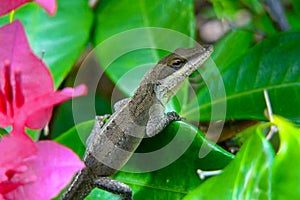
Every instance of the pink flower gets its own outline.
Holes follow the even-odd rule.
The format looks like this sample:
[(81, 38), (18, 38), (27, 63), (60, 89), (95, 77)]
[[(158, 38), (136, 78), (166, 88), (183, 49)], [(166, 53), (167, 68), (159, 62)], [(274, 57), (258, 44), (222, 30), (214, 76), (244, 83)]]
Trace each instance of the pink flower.
[(18, 20), (0, 28), (0, 127), (12, 126), (12, 130), (9, 135), (1, 137), (0, 146), (0, 200), (7, 199), (15, 199), (46, 200), (55, 197), (60, 191), (70, 180), (73, 174), (84, 167), (83, 162), (70, 150), (52, 141), (42, 141), (35, 143), (25, 134), (25, 127), (39, 129), (44, 127), (50, 119), (53, 106), (73, 97), (83, 95), (87, 93), (87, 88), (83, 85), (74, 88), (66, 88), (61, 91), (55, 91), (53, 85), (53, 81), (49, 71), (42, 61), (33, 54), (30, 48), (22, 25)]
[(49, 120), (51, 115), (53, 106), (73, 97), (86, 94), (87, 90), (85, 86), (81, 85), (74, 89), (70, 88), (66, 88), (61, 91), (54, 91), (53, 82), (50, 72), (43, 62), (33, 54), (29, 46), (22, 24), (18, 21), (13, 22), (0, 28), (0, 111), (0, 127), (5, 127), (12, 125), (14, 128), (27, 126), (28, 128), (37, 129), (43, 128)]
[(54, 15), (56, 12), (57, 8), (56, 1), (54, 0), (1, 0), (0, 12), (0, 16), (3, 15), (4, 15), (17, 8), (21, 6), (26, 3), (34, 1), (35, 2), (45, 9), (48, 13), (50, 15)]
[(77, 155), (67, 148), (52, 141), (42, 141), (35, 143), (24, 134), (10, 134), (3, 137), (0, 143), (0, 150), (1, 154), (0, 161), (0, 199), (48, 200), (57, 196), (62, 189), (69, 183), (73, 174), (84, 167), (84, 165), (77, 156)]

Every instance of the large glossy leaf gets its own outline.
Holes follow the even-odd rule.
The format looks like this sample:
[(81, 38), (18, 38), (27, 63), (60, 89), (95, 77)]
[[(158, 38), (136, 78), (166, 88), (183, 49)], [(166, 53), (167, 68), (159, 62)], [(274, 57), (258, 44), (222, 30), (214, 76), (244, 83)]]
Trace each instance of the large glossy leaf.
[[(131, 186), (134, 192), (134, 199), (175, 199), (181, 199), (186, 194), (201, 183), (201, 181), (196, 173), (197, 168), (208, 169), (218, 169), (224, 167), (232, 160), (233, 156), (219, 147), (206, 140), (202, 133), (199, 132), (190, 125), (182, 122), (174, 122), (161, 133), (153, 138), (143, 140), (137, 151), (138, 152), (152, 152), (169, 144), (174, 140), (175, 135), (182, 134), (182, 137), (177, 141), (174, 149), (167, 152), (165, 152), (152, 160), (144, 161), (150, 165), (157, 162), (163, 162), (169, 158), (175, 152), (183, 146), (190, 142), (192, 142), (183, 155), (176, 160), (171, 164), (165, 167), (152, 172), (141, 173), (125, 172), (120, 172), (112, 177)], [(103, 191), (95, 189), (87, 199), (119, 199), (119, 197)], [(123, 170), (127, 170), (135, 167), (135, 169), (140, 169), (134, 160), (129, 161), (130, 166), (126, 165)], [(205, 157), (199, 159), (199, 152), (200, 148), (203, 148), (209, 152)], [(145, 163), (139, 163), (142, 165)]]
[[(211, 86), (208, 92), (207, 87), (200, 88), (198, 95), (198, 102), (190, 102), (191, 109), (185, 115), (188, 119), (193, 119), (195, 115), (199, 110), (194, 105), (198, 103), (200, 106), (201, 120), (209, 120), (211, 107), (223, 103), (227, 103), (227, 108), (226, 119), (265, 119), (264, 115), (265, 103), (263, 96), (263, 90), (267, 89), (270, 97), (272, 106), (274, 113), (281, 115), (296, 122), (300, 122), (300, 102), (300, 62), (298, 58), (300, 50), (300, 32), (291, 32), (287, 33), (283, 33), (265, 40), (238, 58), (233, 62), (220, 69), (220, 72), (222, 76), (223, 82), (215, 81), (216, 77), (212, 77), (206, 82)], [(221, 89), (223, 83), (226, 91), (226, 98), (220, 98), (210, 102), (209, 92), (217, 92)], [(214, 116), (217, 120), (218, 116)], [(220, 113), (219, 117), (223, 115)]]
[[(188, 195), (186, 199), (216, 199), (220, 197), (226, 197), (226, 199), (238, 198), (247, 199), (271, 199), (271, 192), (275, 199), (280, 199), (288, 197), (296, 200), (299, 196), (299, 168), (300, 164), (297, 161), (298, 154), (297, 153), (300, 145), (299, 136), (299, 129), (295, 128), (284, 119), (275, 116), (275, 123), (279, 130), (281, 141), (281, 146), (273, 163), (273, 150), (261, 134), (261, 128), (266, 126), (259, 125), (256, 129), (258, 133), (254, 133), (241, 149), (235, 160), (226, 167), (222, 175), (209, 179), (203, 184)], [(137, 174), (125, 172), (120, 172), (113, 177), (114, 178), (130, 185), (133, 189), (136, 199), (145, 199), (145, 197), (160, 199), (180, 199), (187, 193), (201, 183), (194, 171), (198, 168), (207, 170), (223, 168), (231, 159), (231, 155), (214, 145), (204, 139), (202, 134), (188, 124), (175, 122), (171, 125), (162, 133), (151, 139), (146, 139), (139, 148), (137, 152), (149, 152), (158, 149), (167, 144), (172, 140), (180, 125), (180, 128), (184, 135), (178, 143), (182, 145), (191, 138), (195, 137), (194, 141), (183, 156), (167, 167), (154, 172)], [(78, 125), (77, 129), (74, 128), (57, 138), (58, 141), (68, 146), (82, 156), (85, 149), (85, 141), (93, 125), (93, 121), (89, 121)], [(119, 196), (95, 189), (87, 199), (109, 198), (110, 199), (120, 199)], [(201, 159), (197, 160), (199, 149), (204, 143), (207, 148), (212, 150), (207, 156)], [(168, 157), (168, 153), (164, 156)]]
[(299, 17), (300, 15), (300, 1), (298, 0), (291, 0), (291, 1), (293, 5), (293, 9), (294, 7), (295, 12)]
[[(95, 48), (97, 46), (97, 54), (101, 64), (107, 74), (118, 86), (127, 95), (132, 93), (145, 73), (151, 67), (163, 56), (179, 47), (184, 47), (193, 46), (193, 40), (195, 33), (195, 25), (193, 11), (193, 0), (181, 1), (169, 1), (155, 0), (151, 1), (137, 0), (133, 2), (128, 0), (103, 0), (100, 3), (96, 12), (97, 17), (96, 22), (94, 41)], [(109, 68), (105, 68), (109, 65)]]
[[(286, 12), (286, 16), (288, 20), (288, 22), (291, 28), (291, 30), (296, 30), (296, 31), (300, 30), (300, 24), (298, 23), (300, 18), (300, 15), (298, 14), (293, 13), (295, 12), (290, 11), (288, 12)], [(298, 4), (299, 6), (300, 9), (300, 4)], [(298, 1), (300, 0), (295, 0)]]
[(185, 197), (184, 200), (209, 199), (241, 199), (245, 200), (249, 199), (270, 199), (271, 193), (271, 172), (274, 155), (273, 150), (263, 135), (259, 131), (253, 134), (240, 150), (236, 157), (224, 170), (221, 175), (216, 176), (209, 179), (192, 192)]
[(270, 16), (265, 12), (255, 18), (254, 21), (254, 26), (261, 32), (266, 34), (267, 35), (274, 35), (278, 33), (278, 32), (275, 25), (272, 20)]
[[(58, 9), (56, 15), (53, 17), (48, 16), (43, 9), (34, 3), (29, 3), (17, 10), (16, 11), (15, 18), (20, 19), (23, 23), (32, 48), (34, 51), (40, 58), (44, 52), (43, 60), (51, 70), (54, 79), (55, 87), (57, 88), (66, 76), (75, 62), (76, 61), (88, 42), (93, 19), (92, 12), (88, 5), (87, 1), (83, 0), (70, 1), (58, 0)], [(8, 23), (8, 17), (6, 16), (0, 20), (1, 24)]]
[(224, 67), (229, 64), (247, 51), (251, 46), (254, 42), (254, 37), (253, 33), (250, 32), (242, 29), (234, 29), (228, 33), (219, 41), (215, 44), (214, 45), (214, 51), (212, 55), (212, 58), (218, 67), (220, 68)]
[(240, 2), (247, 6), (247, 7), (253, 11), (258, 14), (261, 13), (265, 12), (264, 11), (264, 9), (262, 3), (262, 2), (254, 0), (240, 0)]
[(272, 199), (276, 200), (291, 199), (300, 199), (300, 157), (299, 153), (300, 145), (300, 130), (295, 127), (289, 122), (285, 119), (278, 116), (274, 116), (274, 124), (278, 127), (280, 139), (280, 147), (278, 152), (275, 158), (273, 166), (272, 187)]
[(210, 0), (212, 3), (216, 14), (218, 18), (234, 18), (234, 17), (237, 12), (239, 8), (239, 5), (237, 0)]
[(8, 133), (5, 129), (1, 128), (0, 129), (0, 140), (2, 136)]

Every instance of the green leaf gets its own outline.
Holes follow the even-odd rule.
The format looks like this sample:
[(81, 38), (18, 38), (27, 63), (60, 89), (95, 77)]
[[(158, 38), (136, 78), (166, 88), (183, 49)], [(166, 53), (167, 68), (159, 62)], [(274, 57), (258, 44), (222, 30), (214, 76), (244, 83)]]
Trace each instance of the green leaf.
[[(169, 143), (173, 139), (175, 134), (182, 132), (183, 136), (178, 141), (178, 147), (193, 138), (192, 144), (182, 156), (173, 163), (166, 167), (153, 172), (141, 173), (120, 172), (112, 177), (131, 186), (134, 192), (135, 199), (180, 199), (188, 193), (185, 199), (217, 199), (221, 197), (225, 199), (271, 199), (272, 192), (272, 199), (297, 199), (300, 197), (299, 184), (299, 156), (297, 152), (300, 147), (300, 131), (287, 121), (280, 117), (274, 116), (274, 123), (278, 128), (281, 141), (281, 146), (273, 162), (274, 153), (272, 148), (261, 133), (262, 128), (266, 125), (258, 126), (255, 133), (247, 140), (233, 161), (231, 161), (233, 156), (205, 139), (203, 135), (190, 125), (182, 122), (176, 122), (167, 127), (163, 132), (153, 138), (145, 139), (137, 150), (139, 152), (151, 152), (160, 148)], [(84, 143), (90, 132), (93, 126), (94, 121), (89, 121), (80, 124), (60, 136), (55, 140), (74, 150), (78, 155), (83, 156), (85, 149)], [(195, 172), (199, 168), (205, 170), (212, 170), (224, 168), (229, 163), (222, 174), (211, 178), (202, 183)], [(120, 199), (119, 196), (98, 189), (94, 189), (87, 199)], [(204, 158), (198, 159), (200, 146), (212, 151)], [(127, 170), (133, 166), (127, 166)], [(165, 157), (169, 157), (168, 152)]]
[(7, 130), (2, 128), (0, 128), (0, 140), (2, 136), (8, 134)]
[(94, 124), (94, 120), (89, 121), (83, 122), (73, 127), (55, 139), (55, 141), (56, 141), (70, 148), (71, 149), (78, 155), (82, 158), (84, 154), (86, 147), (85, 143), (92, 129)]
[(293, 7), (294, 10), (296, 14), (300, 16), (300, 1), (298, 0), (291, 0)]
[(183, 200), (210, 199), (241, 199), (245, 200), (249, 199), (270, 199), (271, 193), (271, 173), (274, 154), (273, 150), (263, 135), (258, 131), (252, 135), (242, 147), (234, 159), (224, 170), (220, 175), (210, 178), (197, 188), (186, 196)]
[(260, 15), (255, 17), (254, 20), (254, 24), (256, 28), (257, 29), (264, 33), (268, 35), (275, 35), (277, 32), (276, 28), (272, 20), (269, 15), (265, 12), (264, 13)]
[(187, 47), (194, 46), (195, 28), (195, 21), (193, 11), (193, 0), (179, 1), (171, 1), (155, 0), (151, 1), (137, 0), (133, 3), (128, 0), (102, 0), (96, 12), (96, 22), (94, 44), (96, 48), (96, 52), (102, 67), (105, 69), (105, 72), (122, 91), (127, 95), (131, 94), (138, 85), (142, 77), (149, 68), (156, 64), (159, 59), (175, 49), (179, 47)]
[[(194, 89), (189, 88), (191, 85), (198, 90), (208, 89), (205, 85), (205, 81), (211, 77), (217, 76), (219, 72), (218, 68), (223, 68), (228, 65), (241, 55), (245, 53), (249, 49), (253, 42), (253, 34), (248, 31), (237, 29), (230, 32), (216, 44), (214, 46), (214, 51), (212, 55), (213, 61), (209, 60), (201, 67), (199, 71), (203, 69), (215, 69), (215, 71), (212, 71), (210, 75), (203, 71), (202, 75), (198, 72), (193, 74), (197, 80), (197, 77), (203, 77), (197, 82), (193, 81), (192, 77), (190, 85), (185, 85), (181, 89), (176, 96), (177, 98), (179, 93), (185, 93), (184, 98), (179, 101), (181, 106), (181, 111), (180, 115), (185, 117), (189, 120), (194, 121), (199, 121), (199, 113), (193, 112), (200, 106), (198, 105), (197, 96), (193, 93)], [(209, 94), (214, 96), (214, 98), (225, 96), (225, 92), (224, 90), (223, 95), (220, 90), (215, 94)], [(192, 116), (186, 114), (192, 112)], [(216, 69), (215, 65), (219, 66)], [(230, 46), (232, 48), (227, 48)], [(202, 114), (200, 112), (200, 117)]]
[[(58, 9), (56, 15), (53, 17), (48, 16), (42, 8), (35, 3), (29, 3), (17, 10), (15, 14), (15, 19), (20, 19), (23, 23), (31, 46), (37, 56), (41, 57), (44, 51), (43, 60), (47, 65), (49, 67), (54, 79), (54, 83), (56, 88), (59, 86), (69, 72), (88, 42), (93, 19), (92, 12), (88, 5), (87, 1), (83, 0), (70, 1), (58, 0)], [(8, 17), (6, 16), (0, 20), (2, 24), (4, 23), (8, 23)]]
[(212, 55), (212, 58), (216, 64), (219, 68), (223, 67), (229, 64), (243, 54), (250, 48), (254, 41), (254, 34), (249, 31), (244, 30), (240, 29), (234, 29), (228, 33), (219, 41), (214, 45), (214, 51)]
[(26, 132), (30, 137), (32, 140), (37, 141), (39, 140), (41, 134), (41, 130), (34, 130), (26, 128)]
[[(199, 89), (198, 96), (198, 102), (189, 102), (190, 110), (183, 115), (189, 119), (199, 120), (195, 119), (196, 113), (201, 112), (201, 120), (209, 120), (212, 106), (216, 106), (227, 103), (226, 119), (257, 119), (261, 120), (265, 119), (264, 115), (265, 103), (263, 95), (264, 88), (268, 91), (274, 113), (279, 114), (295, 122), (300, 122), (300, 95), (299, 91), (300, 87), (300, 62), (298, 58), (300, 51), (300, 32), (287, 32), (275, 36), (265, 40), (238, 58), (233, 62), (220, 69), (223, 82), (216, 80), (216, 77), (211, 77), (205, 83), (210, 86), (210, 91), (205, 87)], [(224, 84), (226, 92), (226, 97), (215, 98), (211, 103), (210, 96), (210, 92), (216, 92), (222, 90), (222, 84)], [(220, 119), (224, 113), (219, 113), (219, 116), (215, 114), (214, 119)], [(200, 104), (199, 108), (194, 105)], [(292, 93), (292, 98), (288, 98)]]
[(235, 14), (237, 13), (239, 8), (239, 4), (238, 0), (210, 0), (212, 3), (215, 11), (218, 18), (227, 18), (231, 19), (234, 18)]
[(299, 22), (300, 18), (300, 14), (295, 14), (294, 12), (290, 11), (286, 11), (286, 16), (288, 20), (288, 22), (291, 28), (291, 30), (295, 30), (296, 31), (300, 30), (300, 26)]
[(279, 131), (280, 141), (280, 147), (275, 158), (273, 166), (272, 187), (272, 199), (276, 200), (287, 199), (300, 199), (300, 158), (299, 154), (300, 144), (300, 130), (294, 126), (284, 118), (278, 116), (274, 116), (274, 123), (277, 127)]
[(264, 11), (264, 10), (263, 6), (261, 2), (256, 0), (239, 0), (253, 11), (258, 14), (261, 13), (265, 12)]
[[(134, 199), (158, 199), (182, 199), (182, 197), (201, 183), (201, 181), (195, 171), (200, 168), (205, 169), (216, 169), (224, 167), (232, 160), (233, 156), (216, 145), (205, 139), (204, 135), (192, 126), (183, 122), (174, 122), (165, 129), (164, 131), (153, 138), (144, 139), (136, 152), (153, 152), (162, 148), (174, 141), (177, 136), (181, 135), (175, 142), (174, 148), (161, 154), (152, 160), (145, 160), (149, 165), (162, 162), (169, 159), (174, 153), (174, 152), (184, 150), (185, 145), (187, 145), (183, 155), (166, 167), (150, 172), (138, 173), (119, 171), (113, 178), (129, 185), (134, 190)], [(95, 189), (87, 199), (119, 199), (119, 197), (103, 191)], [(145, 166), (145, 163), (138, 164), (133, 158), (122, 170), (135, 169), (142, 169), (138, 167)], [(209, 152), (206, 156), (199, 159), (199, 153), (200, 147), (203, 152)]]

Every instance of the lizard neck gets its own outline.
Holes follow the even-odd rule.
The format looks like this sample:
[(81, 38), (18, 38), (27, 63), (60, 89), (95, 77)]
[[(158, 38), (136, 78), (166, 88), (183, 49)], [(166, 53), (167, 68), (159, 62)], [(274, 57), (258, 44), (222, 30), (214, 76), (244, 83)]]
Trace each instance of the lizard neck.
[(131, 98), (128, 105), (129, 107), (129, 111), (132, 118), (137, 124), (142, 125), (146, 125), (147, 122), (149, 118), (149, 110), (155, 100), (156, 97), (154, 91), (154, 84), (150, 83), (146, 83), (139, 86), (135, 93)]

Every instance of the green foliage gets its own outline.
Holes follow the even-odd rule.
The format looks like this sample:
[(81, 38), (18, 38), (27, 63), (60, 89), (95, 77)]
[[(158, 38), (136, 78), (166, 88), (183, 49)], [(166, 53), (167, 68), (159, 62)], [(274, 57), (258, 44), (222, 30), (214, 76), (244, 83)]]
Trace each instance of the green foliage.
[[(237, 30), (233, 30), (228, 33), (215, 44), (214, 45), (215, 50), (213, 54), (212, 53), (212, 57), (214, 61), (219, 68), (222, 68), (229, 64), (243, 54), (252, 46), (254, 42), (254, 38), (253, 33), (250, 32), (245, 30), (239, 29), (235, 29)], [(228, 49), (228, 46), (232, 47)]]
[(291, 0), (292, 4), (296, 14), (300, 17), (300, 1), (298, 0)]
[(234, 18), (238, 10), (238, 0), (210, 0), (212, 3), (215, 11), (218, 18)]
[(2, 136), (7, 134), (8, 132), (4, 129), (0, 128), (0, 140)]
[[(32, 2), (16, 10), (15, 17), (23, 22), (31, 45), (34, 51), (48, 66), (53, 76), (56, 89), (62, 84), (74, 64), (82, 56), (86, 56), (83, 52), (91, 47), (95, 50), (96, 57), (105, 73), (125, 96), (130, 96), (138, 85), (144, 73), (171, 50), (181, 47), (189, 47), (194, 45), (194, 39), (198, 38), (196, 22), (201, 30), (203, 24), (212, 19), (230, 24), (230, 30), (214, 43), (214, 52), (211, 59), (192, 77), (197, 78), (191, 90), (190, 83), (186, 81), (174, 100), (168, 105), (167, 110), (175, 110), (189, 122), (210, 121), (212, 116), (212, 108), (226, 103), (226, 120), (254, 119), (261, 122), (249, 128), (244, 135), (237, 138), (241, 142), (248, 138), (235, 157), (203, 136), (202, 132), (189, 123), (181, 122), (172, 123), (160, 134), (152, 138), (143, 140), (137, 152), (151, 152), (165, 146), (178, 134), (182, 134), (178, 146), (192, 138), (191, 144), (180, 158), (166, 167), (152, 172), (142, 173), (130, 173), (123, 170), (135, 167), (132, 160), (119, 172), (112, 177), (129, 185), (133, 188), (135, 199), (261, 199), (300, 199), (300, 193), (300, 167), (298, 150), (300, 146), (299, 130), (295, 125), (300, 125), (300, 24), (300, 0), (285, 1), (286, 15), (292, 30), (281, 33), (263, 5), (263, 1), (247, 0), (210, 0), (210, 4), (202, 4), (207, 8), (196, 7), (193, 0), (180, 1), (144, 0), (101, 0), (94, 10), (88, 7), (87, 1), (83, 0), (70, 1), (58, 0), (58, 13), (53, 17), (49, 17), (44, 10)], [(82, 157), (85, 151), (85, 142), (93, 126), (93, 120), (73, 126), (71, 101), (55, 109), (54, 117), (50, 125), (52, 138), (69, 147)], [(262, 90), (268, 90), (273, 112), (283, 117), (274, 116), (274, 123), (279, 131), (279, 151), (274, 143), (267, 140), (264, 135), (265, 127), (269, 127), (271, 123), (261, 124), (268, 120), (263, 113), (266, 107)], [(108, 97), (96, 95), (97, 113), (102, 114), (111, 112)], [(223, 174), (201, 181), (195, 172), (199, 168), (203, 170), (223, 169)], [(96, 189), (85, 199), (121, 199), (118, 195)], [(238, 25), (237, 21), (240, 11), (247, 11), (250, 17), (246, 24)], [(199, 149), (204, 146), (210, 152), (205, 158), (199, 158)], [(217, 80), (211, 70), (216, 66), (222, 80)], [(39, 131), (27, 130), (33, 138), (37, 139), (40, 135)], [(226, 96), (213, 96), (214, 92), (218, 94), (224, 84)], [(0, 24), (8, 23), (8, 16), (0, 18)], [(214, 120), (219, 120), (224, 112), (214, 116)], [(173, 39), (183, 35), (189, 39)], [(196, 18), (193, 10), (200, 10)], [(66, 82), (75, 79), (73, 74)], [(0, 129), (0, 136), (7, 131)], [(125, 35), (131, 30), (131, 38)], [(83, 114), (87, 105), (82, 105)]]
[[(211, 178), (208, 180), (198, 188), (185, 197), (185, 200), (196, 199), (216, 199), (221, 196), (225, 199), (267, 199), (270, 194), (269, 181), (271, 174), (271, 166), (273, 159), (273, 155), (271, 151), (268, 150), (272, 149), (261, 133), (256, 133), (248, 140), (240, 150), (233, 162), (230, 163), (224, 170), (221, 175)], [(214, 192), (205, 192), (210, 191), (214, 188)], [(215, 188), (216, 184), (219, 187)]]
[[(188, 118), (193, 120), (195, 113), (200, 112), (203, 120), (209, 120), (211, 106), (226, 102), (227, 104), (227, 119), (249, 119), (249, 118), (262, 120), (265, 119), (264, 115), (265, 103), (263, 97), (263, 90), (267, 88), (272, 102), (273, 112), (299, 123), (300, 109), (299, 105), (300, 97), (298, 92), (300, 85), (300, 65), (298, 57), (300, 50), (299, 44), (300, 40), (300, 32), (286, 32), (269, 38), (258, 44), (245, 53), (235, 59), (234, 62), (229, 62), (225, 64), (220, 63), (220, 70), (226, 91), (226, 98), (211, 101), (209, 94), (210, 91), (205, 87), (199, 89), (197, 96), (198, 100), (191, 101), (187, 107), (188, 111), (183, 114)], [(212, 76), (208, 84), (213, 85), (215, 91), (218, 91), (221, 86)], [(216, 63), (224, 61), (217, 60), (223, 56), (215, 56)], [(293, 98), (286, 98), (289, 94), (293, 94)], [(224, 49), (224, 54), (231, 52)], [(198, 109), (194, 105), (200, 105)]]
[[(131, 186), (134, 192), (135, 199), (182, 199), (184, 195), (186, 199), (217, 199), (221, 197), (227, 199), (281, 199), (287, 197), (294, 199), (299, 197), (298, 180), (297, 176), (299, 165), (296, 161), (291, 166), (291, 161), (298, 158), (297, 151), (299, 137), (295, 128), (283, 119), (275, 117), (275, 123), (279, 129), (281, 147), (276, 156), (272, 145), (264, 138), (262, 129), (267, 125), (258, 125), (251, 127), (243, 137), (249, 138), (231, 163), (233, 157), (217, 146), (211, 144), (191, 125), (184, 123), (173, 123), (161, 134), (151, 139), (145, 139), (137, 150), (141, 152), (150, 152), (167, 144), (174, 136), (174, 130), (178, 128), (187, 135), (196, 135), (192, 144), (184, 154), (177, 161), (162, 169), (152, 172), (138, 174), (121, 171), (112, 177)], [(196, 88), (196, 96), (191, 97), (191, 90), (186, 82), (168, 109), (174, 109), (189, 120), (198, 122), (197, 113), (200, 112), (201, 120), (210, 120), (211, 114), (211, 107), (223, 102), (227, 103), (226, 119), (246, 119), (267, 120), (264, 116), (265, 103), (262, 90), (267, 89), (270, 97), (274, 113), (282, 115), (296, 123), (300, 122), (299, 103), (299, 63), (297, 58), (299, 54), (300, 36), (297, 27), (298, 16), (288, 11), (288, 16), (294, 32), (278, 33), (272, 20), (267, 14), (262, 4), (256, 1), (242, 0), (238, 3), (230, 1), (212, 1), (216, 13), (219, 18), (225, 18), (234, 20), (238, 12), (242, 9), (249, 9), (253, 14), (250, 23), (244, 27), (232, 29), (222, 38), (214, 44), (213, 60), (220, 71), (226, 91), (226, 98), (211, 102), (210, 93), (206, 85), (210, 84), (214, 91), (218, 91), (221, 85), (212, 76), (204, 82), (200, 79)], [(110, 37), (130, 29), (150, 26), (167, 28), (179, 31), (194, 38), (194, 30), (193, 1), (177, 2), (165, 2), (155, 1), (151, 3), (139, 1), (133, 6), (126, 0), (115, 3), (111, 1), (103, 1), (95, 11), (96, 19), (94, 36), (92, 40), (95, 47), (104, 43)], [(138, 43), (127, 40), (120, 40), (114, 45), (105, 47), (105, 51), (96, 52), (99, 62), (109, 65), (108, 69), (104, 66), (107, 74), (126, 95), (130, 95), (147, 69), (138, 70), (124, 78), (123, 75), (143, 63), (154, 63), (168, 52), (151, 48), (127, 53), (109, 63), (112, 57), (127, 48), (131, 48)], [(164, 35), (158, 36), (150, 31), (143, 34), (137, 33), (134, 37), (143, 38), (146, 43), (150, 43), (154, 46), (159, 46), (161, 41), (165, 41), (174, 48), (178, 46), (192, 46), (191, 42), (174, 41), (170, 43)], [(76, 139), (78, 131), (72, 129), (57, 139), (82, 155), (84, 148), (81, 137)], [(231, 162), (220, 175), (202, 182), (195, 173), (197, 169), (210, 170), (221, 169)], [(121, 199), (118, 195), (95, 189), (86, 199)], [(206, 144), (212, 151), (206, 158), (198, 159), (198, 152), (202, 144)], [(274, 35), (257, 43), (255, 35), (256, 29), (265, 34)], [(176, 12), (165, 13), (162, 18), (157, 17), (163, 10), (162, 6), (171, 10), (176, 10)], [(200, 73), (209, 73), (204, 70), (209, 69), (214, 63), (209, 60)], [(86, 126), (93, 127), (89, 123), (79, 125), (79, 127)], [(182, 16), (174, 24), (174, 19), (178, 15)], [(293, 2), (296, 12), (298, 6)], [(118, 82), (122, 76), (123, 82)]]
[[(168, 48), (173, 49), (180, 47), (189, 47), (195, 45), (189, 40), (174, 40), (172, 35), (167, 35), (161, 30), (141, 29), (130, 33), (130, 37), (121, 37), (130, 29), (156, 27), (180, 32), (192, 38), (195, 38), (195, 21), (193, 13), (193, 0), (181, 1), (167, 1), (155, 0), (151, 1), (137, 0), (133, 3), (128, 0), (103, 0), (96, 11), (95, 37), (93, 39), (94, 47), (102, 47), (96, 54), (106, 73), (117, 85), (124, 93), (128, 95), (133, 93), (136, 87), (144, 74), (152, 65), (135, 71), (125, 78), (124, 82), (119, 83), (126, 73), (135, 68), (143, 66), (146, 63), (154, 64), (169, 52), (162, 51), (158, 48), (168, 45)], [(116, 37), (114, 43), (105, 44), (107, 39), (113, 36)], [(116, 54), (118, 57), (113, 59)], [(173, 12), (164, 12), (168, 10)], [(100, 45), (105, 45), (104, 48)], [(110, 64), (107, 69), (107, 64)], [(133, 76), (137, 78), (132, 79)]]
[[(225, 167), (233, 158), (233, 156), (218, 146), (212, 143), (204, 137), (203, 133), (198, 130), (194, 127), (188, 124), (181, 122), (174, 122), (169, 126), (160, 134), (152, 138), (145, 139), (139, 147), (137, 151), (140, 152), (152, 152), (168, 144), (173, 139), (175, 135), (179, 135), (179, 139), (177, 139), (175, 149), (170, 149), (169, 153), (176, 152), (182, 145), (191, 143), (183, 154), (179, 159), (167, 166), (156, 171), (144, 173), (133, 173), (121, 171), (112, 177), (129, 185), (133, 188), (135, 199), (180, 199), (190, 191), (199, 185), (201, 182), (195, 171), (200, 167), (209, 170), (221, 168)], [(88, 122), (82, 123), (68, 131), (55, 140), (69, 147), (81, 156), (83, 155), (85, 141), (88, 135), (84, 135), (84, 133), (89, 133), (92, 127), (92, 121)], [(87, 199), (119, 199), (119, 197), (110, 193), (97, 189), (95, 189), (89, 196)], [(127, 165), (124, 166), (124, 170), (139, 167), (133, 162), (129, 161)], [(208, 152), (208, 155), (199, 159), (199, 152), (201, 148)], [(153, 162), (160, 162), (161, 158), (157, 158), (157, 161), (150, 161)], [(161, 155), (167, 159), (170, 155)]]
[(280, 148), (275, 156), (273, 148), (270, 144), (264, 137), (262, 132), (264, 125), (257, 128), (255, 133), (249, 138), (240, 150), (236, 157), (223, 171), (221, 175), (211, 178), (206, 181), (196, 189), (187, 195), (183, 200), (217, 199), (221, 197), (225, 199), (299, 199), (300, 197), (299, 183), (300, 165), (299, 161), (294, 159), (294, 158), (299, 156), (297, 151), (300, 147), (300, 139), (299, 137), (300, 131), (289, 122), (282, 117), (274, 116), (274, 123), (278, 129), (281, 141)]
[(272, 168), (273, 172), (272, 181), (272, 199), (278, 200), (285, 199), (300, 199), (300, 192), (299, 188), (300, 182), (300, 162), (297, 158), (299, 157), (300, 139), (300, 130), (291, 124), (290, 122), (283, 118), (278, 116), (274, 116), (274, 123), (277, 127), (279, 131), (280, 141), (280, 147), (274, 161)]

